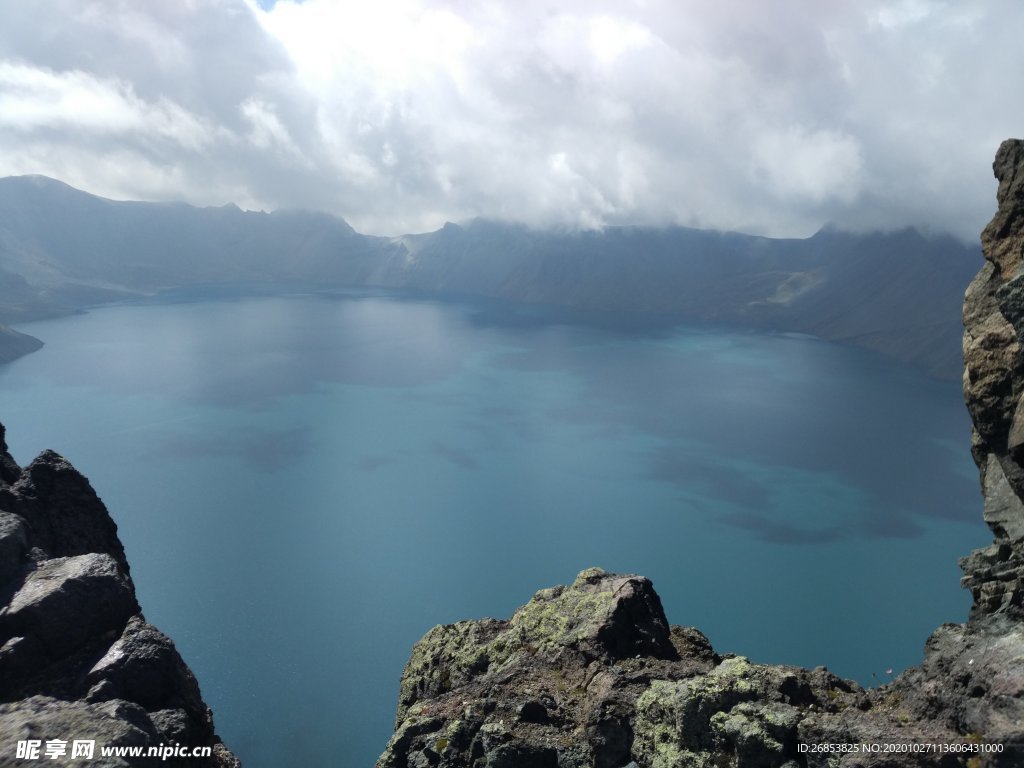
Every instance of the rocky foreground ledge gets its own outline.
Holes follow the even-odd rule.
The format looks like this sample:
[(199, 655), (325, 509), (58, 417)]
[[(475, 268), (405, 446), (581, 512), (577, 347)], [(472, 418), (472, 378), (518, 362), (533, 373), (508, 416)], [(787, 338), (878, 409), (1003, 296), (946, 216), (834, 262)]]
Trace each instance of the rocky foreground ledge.
[(965, 293), (964, 393), (974, 424), (972, 451), (981, 473), (985, 520), (995, 535), (994, 544), (963, 559), (964, 583), (975, 600), (967, 623), (939, 627), (927, 641), (923, 663), (878, 689), (866, 690), (825, 670), (755, 664), (742, 656), (717, 653), (699, 630), (668, 625), (659, 598), (647, 578), (588, 569), (569, 586), (542, 590), (507, 621), (488, 619), (435, 627), (416, 646), (402, 676), (395, 732), (376, 768), (815, 768), (827, 766), (955, 766), (1005, 768), (1024, 766), (1024, 340), (1024, 142), (1012, 140), (1001, 145), (993, 167), (999, 183), (998, 212), (981, 237), (987, 263)]
[[(33, 765), (89, 766), (107, 768), (156, 765), (198, 768), (238, 768), (240, 764), (215, 735), (211, 712), (202, 699), (196, 680), (168, 637), (147, 622), (139, 609), (125, 554), (112, 519), (86, 479), (60, 456), (48, 450), (22, 470), (7, 451), (4, 428), (0, 424), (0, 766)], [(167, 746), (177, 744), (191, 748), (210, 747), (211, 757), (179, 759), (101, 757), (101, 746)], [(94, 758), (71, 759), (72, 740), (95, 740)], [(37, 758), (17, 760), (17, 743), (33, 740), (42, 744)], [(46, 760), (45, 746), (55, 739), (66, 742), (64, 756)]]
[[(640, 576), (610, 574), (594, 567), (580, 573), (572, 585), (542, 590), (507, 621), (482, 620), (435, 627), (417, 644), (402, 677), (396, 731), (376, 768), (472, 767), (489, 768), (658, 768), (811, 766), (1024, 766), (1021, 738), (1024, 719), (1024, 635), (1021, 623), (1004, 614), (940, 628), (927, 643), (925, 663), (880, 689), (866, 690), (823, 669), (756, 664), (741, 656), (717, 653), (697, 629), (669, 626), (651, 582)], [(930, 749), (981, 750), (1001, 747), (1002, 752), (899, 752), (904, 749)], [(812, 752), (825, 746), (855, 745), (856, 753)]]

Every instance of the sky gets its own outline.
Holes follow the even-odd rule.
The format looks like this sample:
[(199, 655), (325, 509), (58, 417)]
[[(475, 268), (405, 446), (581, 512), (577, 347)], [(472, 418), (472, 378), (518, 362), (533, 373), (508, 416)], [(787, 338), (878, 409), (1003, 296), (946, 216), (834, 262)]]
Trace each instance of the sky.
[(426, 231), (478, 217), (522, 222), (532, 227), (592, 228), (613, 225), (684, 225), (782, 237), (805, 237), (827, 224), (856, 231), (914, 226), (972, 241), (995, 210), (991, 161), (1002, 138), (1024, 135), (1024, 105), (1018, 80), (1024, 72), (1024, 5), (1014, 0), (968, 3), (951, 0), (516, 0), (303, 0), (0, 0), (0, 176), (41, 173), (105, 197), (221, 205), (231, 202), (248, 209), (310, 208), (338, 215), (364, 233), (387, 235)]

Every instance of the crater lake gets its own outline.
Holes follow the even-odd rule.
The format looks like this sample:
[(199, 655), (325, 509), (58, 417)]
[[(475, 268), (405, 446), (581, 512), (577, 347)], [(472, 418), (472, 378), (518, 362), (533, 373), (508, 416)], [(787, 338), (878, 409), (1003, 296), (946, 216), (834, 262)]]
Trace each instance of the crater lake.
[(965, 620), (970, 598), (960, 588), (956, 559), (991, 539), (981, 521), (977, 474), (969, 454), (970, 426), (957, 382), (938, 381), (870, 353), (806, 337), (681, 324), (677, 319), (576, 313), (546, 308), (369, 293), (323, 292), (297, 287), (287, 294), (225, 288), (185, 291), (18, 327), (46, 341), (43, 350), (0, 367), (0, 411), (13, 455), (24, 465), (46, 447), (60, 452), (90, 479), (118, 524), (146, 618), (171, 636), (200, 681), (221, 736), (248, 768), (372, 765), (391, 734), (400, 674), (414, 642), (435, 624), (485, 616), (506, 617), (540, 588), (568, 582), (589, 566), (652, 578), (671, 623), (698, 627), (721, 652), (741, 653), (756, 661), (820, 666), (873, 686), (919, 661), (927, 635), (942, 622)]

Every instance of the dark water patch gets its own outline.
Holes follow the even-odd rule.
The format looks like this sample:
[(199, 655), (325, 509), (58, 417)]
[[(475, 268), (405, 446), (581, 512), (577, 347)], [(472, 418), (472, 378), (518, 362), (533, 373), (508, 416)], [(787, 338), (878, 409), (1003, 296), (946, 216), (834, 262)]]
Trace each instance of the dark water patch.
[(739, 511), (725, 512), (721, 518), (722, 522), (752, 534), (762, 541), (779, 544), (806, 545), (830, 543), (851, 535), (847, 524), (812, 527), (798, 526), (785, 520), (778, 520), (760, 515), (749, 509)]
[(430, 452), (440, 457), (465, 470), (477, 470), (479, 466), (478, 462), (470, 455), (466, 452), (438, 441), (433, 441), (430, 446)]
[[(622, 430), (639, 430), (667, 442), (653, 451), (650, 476), (665, 482), (712, 484), (718, 474), (740, 478), (715, 484), (725, 500), (735, 500), (738, 494), (763, 507), (766, 492), (736, 471), (735, 462), (764, 463), (766, 457), (782, 471), (790, 469), (832, 474), (851, 487), (867, 489), (875, 511), (834, 531), (848, 530), (850, 535), (911, 535), (919, 528), (912, 518), (974, 521), (976, 490), (963, 482), (950, 489), (934, 482), (936, 467), (949, 467), (949, 455), (938, 434), (961, 434), (963, 442), (969, 439), (969, 421), (956, 390), (892, 366), (882, 366), (867, 353), (789, 336), (762, 337), (724, 332), (718, 336), (690, 332), (676, 345), (652, 344), (647, 340), (609, 349), (560, 339), (556, 350), (545, 339), (538, 350), (521, 350), (502, 356), (497, 364), (524, 371), (572, 371), (586, 386), (577, 398), (549, 411), (550, 416), (566, 423)], [(891, 387), (892, 376), (905, 379), (907, 387)], [(713, 465), (730, 460), (719, 472)]]
[[(844, 538), (913, 538), (924, 534), (928, 519), (968, 522), (970, 488), (943, 487), (947, 495), (923, 490), (920, 494), (883, 476), (862, 481), (856, 473), (845, 472), (840, 461), (823, 470), (774, 464), (763, 456), (756, 467), (750, 464), (750, 457), (737, 454), (716, 454), (702, 446), (670, 444), (650, 450), (648, 478), (673, 485), (681, 491), (716, 501), (717, 521), (743, 529), (764, 540), (779, 543), (797, 543), (831, 541)], [(934, 475), (919, 476), (905, 473), (903, 482), (927, 482), (934, 486)], [(943, 454), (940, 450), (931, 457), (937, 467)]]
[(396, 458), (385, 456), (368, 456), (359, 459), (356, 464), (357, 468), (361, 471), (366, 472), (373, 472), (386, 467), (395, 462)]
[(263, 429), (241, 427), (219, 435), (194, 435), (180, 434), (163, 436), (151, 451), (156, 457), (167, 459), (188, 459), (222, 457), (232, 457), (245, 462), (255, 470), (270, 472), (280, 470), (297, 461), (313, 449), (310, 429), (306, 427), (295, 427), (279, 429)]
[(684, 490), (721, 499), (736, 505), (752, 508), (766, 508), (769, 503), (768, 489), (754, 478), (745, 476), (718, 463), (701, 460), (699, 455), (695, 457), (693, 449), (662, 445), (651, 451), (649, 478), (654, 480), (673, 484)]

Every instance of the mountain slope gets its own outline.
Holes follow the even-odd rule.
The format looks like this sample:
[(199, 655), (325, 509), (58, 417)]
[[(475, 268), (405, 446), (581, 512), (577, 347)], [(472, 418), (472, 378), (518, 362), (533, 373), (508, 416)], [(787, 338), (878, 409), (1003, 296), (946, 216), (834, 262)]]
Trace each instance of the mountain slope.
[(327, 286), (396, 288), (602, 310), (655, 313), (760, 328), (805, 332), (870, 348), (946, 377), (959, 376), (959, 327), (955, 319), (964, 289), (981, 262), (979, 250), (946, 237), (927, 237), (913, 230), (859, 236), (826, 229), (805, 240), (767, 238), (684, 228), (613, 227), (598, 231), (534, 231), (518, 225), (478, 220), (425, 234), (383, 238), (360, 235), (339, 218), (308, 212), (245, 212), (236, 207), (196, 208), (181, 204), (117, 202), (93, 196), (42, 176), (0, 178), (0, 323), (63, 313), (135, 293), (206, 283), (317, 283)]
[(34, 337), (20, 333), (4, 325), (0, 325), (0, 364), (6, 363), (37, 350), (42, 347), (42, 342)]
[(980, 250), (945, 236), (929, 237), (910, 229), (887, 234), (854, 235), (826, 229), (805, 240), (785, 240), (689, 229), (610, 228), (602, 231), (564, 234), (530, 232), (525, 228), (479, 221), (462, 228), (451, 224), (436, 233), (399, 239), (406, 252), (404, 268), (390, 268), (386, 273), (390, 285), (595, 309), (667, 313), (716, 322), (808, 333), (861, 346), (919, 365), (935, 375), (958, 379), (961, 366), (959, 309), (965, 287), (981, 264)]

